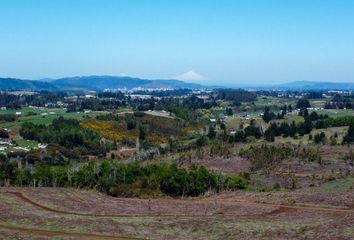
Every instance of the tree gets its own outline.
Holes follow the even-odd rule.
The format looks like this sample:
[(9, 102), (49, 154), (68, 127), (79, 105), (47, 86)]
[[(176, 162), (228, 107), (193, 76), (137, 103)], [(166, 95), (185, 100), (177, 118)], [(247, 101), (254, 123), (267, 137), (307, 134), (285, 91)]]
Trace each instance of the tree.
[(251, 92), (240, 89), (219, 89), (221, 90), (217, 90), (217, 98), (222, 100), (231, 101), (252, 102), (253, 102), (257, 100), (257, 95), (255, 92)]
[(270, 108), (269, 107), (265, 107), (265, 109), (264, 113), (262, 117), (265, 122), (268, 123), (273, 119), (276, 117), (274, 113), (270, 111)]
[(139, 139), (141, 140), (145, 140), (147, 132), (147, 130), (145, 126), (140, 126), (139, 129)]
[(216, 134), (215, 128), (211, 126), (209, 129), (208, 137), (211, 139), (214, 139), (215, 138), (217, 133)]
[(283, 137), (288, 137), (290, 134), (290, 127), (287, 122), (282, 122), (280, 126), (280, 130), (283, 135)]
[(297, 127), (295, 121), (293, 121), (290, 126), (289, 133), (290, 137), (294, 137), (296, 135), (297, 131)]
[(343, 138), (343, 144), (347, 144), (352, 143), (354, 142), (354, 123), (352, 122), (351, 122), (348, 129), (347, 133)]
[(228, 108), (226, 109), (226, 113), (228, 116), (232, 116), (233, 115), (233, 111), (232, 108)]
[(207, 145), (209, 141), (207, 136), (204, 135), (202, 136), (196, 140), (196, 146), (198, 147), (202, 147)]
[(0, 129), (0, 138), (9, 138), (9, 133), (4, 129)]
[(281, 114), (282, 118), (286, 115), (287, 111), (287, 105), (283, 105), (285, 106), (281, 107)]
[(299, 116), (303, 116), (305, 119), (308, 118), (309, 114), (308, 110), (306, 109), (308, 108), (302, 108), (301, 110), (300, 108), (299, 115)]
[(245, 140), (245, 135), (244, 131), (240, 131), (242, 130), (238, 131), (237, 131), (234, 136), (234, 141), (237, 142), (241, 142)]
[(311, 121), (315, 121), (319, 119), (319, 115), (314, 111), (310, 113), (312, 114), (309, 115), (309, 117)]
[(0, 186), (3, 185), (10, 185), (13, 180), (14, 180), (16, 175), (15, 173), (16, 169), (14, 163), (11, 163), (10, 161), (5, 154), (0, 154)]
[(56, 150), (60, 151), (65, 157), (72, 158), (73, 154), (77, 153), (82, 156), (87, 154), (98, 155), (103, 155), (105, 152), (105, 146), (101, 144), (99, 135), (91, 130), (80, 126), (80, 122), (76, 120), (72, 119), (65, 119), (61, 116), (60, 118), (54, 119), (51, 125), (37, 125), (29, 122), (23, 124), (20, 130), (20, 134), (24, 139), (29, 140), (35, 140), (42, 143), (57, 144)]
[(320, 133), (315, 135), (314, 138), (314, 142), (318, 144), (319, 143), (323, 143), (325, 140), (325, 133), (323, 132)]
[(254, 119), (252, 119), (250, 123), (250, 126), (246, 127), (244, 133), (245, 131), (245, 137), (253, 136), (258, 139), (262, 136), (262, 134), (259, 127), (256, 127), (256, 123)]
[(299, 124), (298, 129), (300, 135), (303, 136), (305, 134), (309, 134), (311, 131), (313, 127), (313, 125), (311, 121), (307, 118), (306, 118), (304, 122)]
[(315, 122), (315, 125), (316, 129), (321, 129), (325, 128), (325, 124), (324, 120), (319, 120)]
[(27, 169), (17, 169), (16, 172), (16, 180), (15, 180), (17, 185), (21, 186), (25, 185), (25, 186), (30, 184), (32, 180), (32, 178), (29, 170)]
[(311, 107), (309, 100), (305, 98), (300, 98), (302, 99), (299, 99), (296, 106), (298, 109), (309, 108)]
[(35, 173), (33, 175), (33, 179), (35, 180), (36, 186), (42, 186), (46, 187), (51, 185), (50, 184), (52, 183), (52, 175), (50, 167), (47, 165), (46, 165), (38, 164), (35, 169)]
[(275, 135), (273, 129), (269, 128), (265, 131), (264, 135), (265, 139), (270, 142), (274, 142), (275, 138)]
[(137, 124), (137, 122), (133, 119), (127, 119), (127, 130), (131, 130), (135, 129), (135, 128)]
[(292, 112), (293, 109), (291, 104), (289, 104), (288, 107), (288, 112)]

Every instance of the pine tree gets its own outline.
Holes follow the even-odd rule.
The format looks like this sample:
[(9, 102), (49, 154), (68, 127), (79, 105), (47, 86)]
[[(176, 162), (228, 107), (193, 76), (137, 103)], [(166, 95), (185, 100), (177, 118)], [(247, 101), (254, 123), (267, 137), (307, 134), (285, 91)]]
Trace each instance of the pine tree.
[(354, 141), (354, 125), (352, 121), (349, 126), (348, 132), (347, 133), (344, 137), (343, 139), (343, 143), (353, 143)]

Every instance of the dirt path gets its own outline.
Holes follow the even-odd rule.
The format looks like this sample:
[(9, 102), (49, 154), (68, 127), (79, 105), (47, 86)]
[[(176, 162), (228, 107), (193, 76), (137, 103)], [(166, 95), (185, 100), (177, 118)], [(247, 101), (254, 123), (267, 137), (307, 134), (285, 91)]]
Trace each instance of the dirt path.
[(292, 176), (305, 178), (307, 178), (305, 177), (312, 178), (315, 176), (316, 179), (321, 179), (321, 176), (325, 175), (323, 176), (334, 174), (340, 174), (340, 172), (338, 171), (326, 171), (322, 172), (306, 173), (302, 173), (290, 172), (286, 171), (272, 170), (272, 174), (284, 176), (287, 176), (292, 175)]
[(354, 209), (340, 208), (321, 207), (304, 205), (298, 205), (300, 204), (295, 205), (279, 204), (268, 203), (264, 203), (252, 202), (244, 200), (239, 200), (219, 199), (219, 201), (223, 203), (225, 202), (230, 203), (234, 202), (233, 203), (245, 206), (269, 206), (276, 207), (284, 209), (303, 210), (315, 211), (320, 212), (328, 212), (341, 213), (354, 214)]
[(124, 112), (120, 112), (116, 114), (119, 115), (123, 115), (130, 114), (134, 114), (134, 112), (132, 111), (126, 111)]
[[(354, 214), (354, 209), (334, 208), (312, 206), (298, 205), (275, 204), (271, 203), (260, 203), (243, 200), (231, 199), (221, 199), (216, 199), (218, 206), (227, 205), (244, 206), (267, 207), (271, 207), (278, 208), (270, 213), (274, 214), (279, 213), (289, 210), (302, 210), (322, 212), (328, 212), (348, 214)], [(43, 210), (55, 213), (64, 214), (74, 215), (78, 216), (101, 217), (129, 217), (158, 216), (163, 217), (161, 216), (169, 217), (173, 216), (194, 217), (201, 217), (212, 216), (214, 213), (204, 214), (187, 214), (183, 213), (165, 214), (158, 214), (154, 213), (146, 214), (121, 214), (113, 215), (99, 214), (81, 213), (62, 210), (55, 209), (41, 204), (32, 200), (20, 192), (8, 192), (10, 191), (4, 193), (13, 195), (19, 198), (23, 201)], [(166, 200), (162, 199), (159, 201), (168, 202), (181, 202), (189, 204), (202, 204), (208, 203), (212, 204), (215, 203), (215, 199), (209, 199), (199, 200), (198, 202), (185, 200)], [(223, 215), (233, 215), (223, 213)]]
[(92, 217), (114, 218), (115, 217), (149, 217), (153, 216), (164, 217), (174, 217), (178, 216), (189, 217), (200, 217), (211, 216), (214, 214), (185, 214), (181, 213), (161, 214), (157, 213), (143, 214), (116, 214), (112, 215), (108, 214), (96, 214), (86, 213), (74, 212), (62, 210), (60, 210), (45, 206), (32, 200), (23, 194), (19, 192), (5, 192), (5, 193), (13, 195), (19, 198), (24, 202), (28, 203), (37, 208), (54, 213), (79, 216)]
[[(55, 209), (41, 204), (32, 200), (23, 194), (19, 192), (8, 192), (10, 191), (6, 192), (5, 193), (13, 195), (19, 198), (24, 202), (28, 203), (37, 208), (54, 213), (79, 216), (92, 217), (101, 217), (105, 218), (120, 217), (149, 217), (153, 216), (162, 217), (174, 217), (178, 216), (189, 217), (200, 217), (211, 216), (214, 214), (188, 214), (180, 213), (162, 214), (158, 213), (142, 214), (116, 214), (112, 215), (108, 214), (98, 214), (84, 213), (68, 211)], [(195, 204), (196, 203), (190, 202), (187, 203), (191, 204)], [(179, 201), (177, 200), (168, 200), (171, 201)]]
[(27, 228), (12, 226), (0, 225), (0, 229), (8, 230), (9, 231), (25, 233), (30, 234), (43, 236), (50, 237), (65, 237), (87, 239), (97, 239), (118, 240), (127, 240), (131, 239), (132, 240), (137, 238), (121, 237), (122, 236), (105, 235), (90, 233), (67, 232), (63, 231), (59, 231), (45, 230), (39, 229)]

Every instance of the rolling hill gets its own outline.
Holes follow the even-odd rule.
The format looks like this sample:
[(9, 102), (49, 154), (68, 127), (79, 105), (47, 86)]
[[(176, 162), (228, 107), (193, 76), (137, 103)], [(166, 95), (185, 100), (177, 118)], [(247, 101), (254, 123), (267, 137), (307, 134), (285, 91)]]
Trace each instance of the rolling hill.
[[(142, 88), (146, 89), (153, 88), (161, 88), (180, 89), (184, 88), (193, 89), (206, 89), (221, 88), (223, 87), (207, 86), (194, 83), (190, 83), (179, 80), (155, 80), (124, 76), (125, 77), (113, 76), (83, 76), (79, 77), (69, 77), (57, 79), (33, 80), (27, 80), (12, 78), (0, 78), (0, 90), (43, 90), (54, 91), (58, 90), (73, 91), (87, 91), (91, 90), (98, 91), (102, 91), (106, 89), (125, 89), (130, 90), (136, 88)], [(354, 83), (346, 82), (326, 82), (304, 81), (295, 81), (278, 85), (266, 87), (256, 87), (256, 89), (263, 89), (292, 90), (354, 90)]]
[(52, 81), (52, 83), (63, 88), (70, 88), (77, 87), (85, 89), (101, 91), (105, 89), (124, 89), (122, 88), (131, 89), (140, 87), (143, 88), (171, 88), (175, 89), (184, 88), (193, 88), (191, 89), (203, 88), (203, 86), (198, 84), (188, 83), (183, 81), (175, 80), (150, 80), (131, 77), (102, 76), (87, 76), (83, 77), (72, 77), (59, 79)]
[(295, 81), (293, 82), (285, 83), (277, 86), (275, 87), (276, 89), (289, 90), (354, 90), (354, 83), (346, 82), (325, 82), (305, 81)]
[(18, 89), (25, 90), (48, 90), (50, 91), (59, 90), (56, 86), (52, 84), (47, 82), (37, 81), (25, 80), (10, 78), (0, 78), (0, 89), (3, 90), (20, 90)]
[(47, 90), (51, 91), (56, 90), (69, 90), (73, 91), (78, 90), (89, 90), (102, 91), (106, 89), (121, 89), (146, 88), (164, 88), (179, 89), (183, 88), (196, 89), (205, 88), (205, 86), (192, 83), (188, 83), (178, 80), (152, 80), (129, 77), (103, 76), (86, 76), (82, 77), (72, 77), (57, 79), (49, 81), (33, 80), (26, 80), (11, 78), (0, 78), (0, 90)]

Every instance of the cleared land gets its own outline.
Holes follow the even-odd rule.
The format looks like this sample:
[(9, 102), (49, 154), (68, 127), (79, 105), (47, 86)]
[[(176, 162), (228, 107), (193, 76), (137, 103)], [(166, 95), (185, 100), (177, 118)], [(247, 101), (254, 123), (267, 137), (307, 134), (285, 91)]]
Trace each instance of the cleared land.
[(92, 191), (56, 188), (0, 188), (0, 236), (6, 239), (46, 239), (54, 237), (61, 239), (295, 239), (351, 239), (354, 235), (354, 191), (327, 191), (323, 193), (307, 189), (293, 192), (260, 193), (232, 192), (195, 199), (158, 199), (146, 200), (140, 199), (114, 198)]

